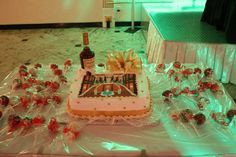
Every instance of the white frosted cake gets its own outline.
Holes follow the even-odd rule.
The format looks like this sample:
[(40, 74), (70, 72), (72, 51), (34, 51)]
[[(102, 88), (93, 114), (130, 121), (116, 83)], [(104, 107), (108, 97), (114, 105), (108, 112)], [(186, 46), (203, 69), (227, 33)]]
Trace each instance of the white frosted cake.
[(70, 115), (81, 118), (102, 117), (106, 117), (111, 118), (115, 117), (134, 118), (138, 118), (146, 116), (151, 110), (151, 99), (149, 89), (148, 80), (144, 72), (132, 73), (108, 73), (92, 74), (84, 70), (80, 69), (77, 73), (75, 78), (71, 86), (70, 91), (68, 98), (67, 110)]

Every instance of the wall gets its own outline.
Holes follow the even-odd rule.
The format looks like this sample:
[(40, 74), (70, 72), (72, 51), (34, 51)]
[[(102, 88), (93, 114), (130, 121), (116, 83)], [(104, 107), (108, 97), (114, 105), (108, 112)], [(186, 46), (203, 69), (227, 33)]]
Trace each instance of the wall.
[(0, 25), (9, 24), (24, 24), (47, 23), (59, 23), (88, 22), (101, 22), (103, 17), (102, 16), (103, 0), (0, 0)]

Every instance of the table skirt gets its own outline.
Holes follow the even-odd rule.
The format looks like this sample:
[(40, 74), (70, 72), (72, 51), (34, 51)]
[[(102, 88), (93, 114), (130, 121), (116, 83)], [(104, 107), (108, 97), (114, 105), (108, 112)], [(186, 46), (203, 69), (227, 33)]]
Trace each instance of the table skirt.
[(147, 48), (146, 52), (148, 57), (148, 62), (157, 64), (162, 63), (169, 63), (175, 61), (179, 61), (183, 63), (202, 63), (207, 66), (213, 68), (215, 73), (215, 77), (223, 83), (227, 83), (232, 82), (230, 83), (236, 84), (236, 45), (232, 44), (205, 43), (193, 43), (173, 41), (164, 40), (158, 30), (155, 26), (152, 21), (150, 21), (147, 40)]

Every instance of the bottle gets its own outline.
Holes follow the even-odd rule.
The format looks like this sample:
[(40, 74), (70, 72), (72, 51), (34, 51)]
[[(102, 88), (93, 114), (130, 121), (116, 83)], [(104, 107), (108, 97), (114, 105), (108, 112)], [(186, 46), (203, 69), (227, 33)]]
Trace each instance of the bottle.
[(80, 54), (81, 67), (84, 69), (89, 70), (94, 70), (95, 68), (95, 55), (93, 51), (92, 52), (89, 46), (89, 41), (88, 34), (89, 33), (85, 32), (83, 34), (83, 49), (81, 53)]

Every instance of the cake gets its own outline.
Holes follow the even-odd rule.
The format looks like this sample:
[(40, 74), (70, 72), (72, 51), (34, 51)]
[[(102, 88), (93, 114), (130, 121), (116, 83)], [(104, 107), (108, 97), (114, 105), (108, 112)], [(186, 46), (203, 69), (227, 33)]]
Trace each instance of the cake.
[(151, 100), (149, 89), (147, 76), (146, 76), (144, 71), (134, 72), (113, 72), (97, 73), (93, 74), (80, 68), (77, 73), (75, 78), (71, 86), (69, 95), (68, 97), (67, 110), (69, 114), (75, 117), (82, 118), (94, 118), (98, 117), (115, 118), (124, 118), (128, 119), (133, 118), (140, 118), (148, 115), (152, 111)]

